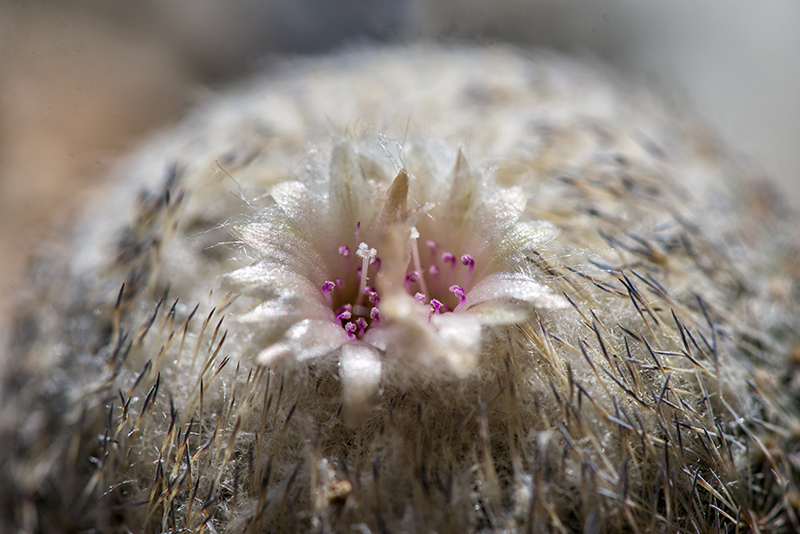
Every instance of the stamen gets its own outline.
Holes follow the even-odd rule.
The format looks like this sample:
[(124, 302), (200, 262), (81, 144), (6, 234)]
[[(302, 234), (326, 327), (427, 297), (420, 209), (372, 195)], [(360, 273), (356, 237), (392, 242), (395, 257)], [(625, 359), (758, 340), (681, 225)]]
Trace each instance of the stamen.
[(359, 330), (358, 336), (363, 336), (365, 330), (368, 326), (367, 322), (363, 317), (359, 317), (356, 322)]
[(420, 284), (422, 291), (427, 294), (428, 290), (424, 276), (424, 271), (421, 265), (418, 243), (419, 233), (416, 227), (412, 227), (410, 236), (412, 256), (414, 268), (419, 277)]
[(412, 283), (416, 283), (419, 279), (419, 275), (417, 272), (413, 271), (407, 275), (405, 279), (405, 288), (406, 292), (410, 294), (410, 284)]
[(431, 263), (434, 264), (436, 263), (436, 256), (437, 248), (438, 248), (435, 242), (429, 239), (426, 243), (430, 251), (431, 255)]
[(332, 301), (331, 294), (335, 288), (334, 282), (326, 281), (321, 288), (321, 292), (322, 291), (329, 305), (332, 305)]
[(357, 329), (357, 325), (351, 322), (349, 322), (344, 327), (346, 332), (350, 339), (354, 339), (356, 338), (356, 334), (355, 333)]
[[(362, 258), (362, 265), (360, 275), (360, 284), (357, 298), (356, 305), (360, 304), (363, 299), (368, 278), (368, 272), (369, 262), (377, 256), (377, 252), (375, 248), (371, 248), (365, 243), (363, 242), (359, 244), (356, 254), (358, 257)], [(360, 230), (360, 221), (358, 227)]]
[[(422, 263), (419, 248), (420, 234), (416, 227), (411, 227), (409, 238), (411, 264), (405, 278), (405, 290), (416, 300), (429, 308), (429, 322), (432, 316), (458, 310), (466, 305), (467, 293), (475, 268), (475, 259), (468, 254), (461, 255), (460, 262), (468, 270), (456, 286), (454, 283), (458, 257), (449, 252), (442, 252), (437, 243), (431, 239), (425, 242), (430, 254), (430, 263), (426, 266)], [(338, 247), (339, 256), (347, 258), (347, 278), (336, 278), (332, 281), (326, 280), (320, 288), (329, 305), (333, 307), (333, 292), (348, 289), (347, 293), (352, 295), (352, 275), (356, 274), (359, 280), (359, 286), (354, 300), (336, 310), (336, 320), (343, 328), (350, 339), (361, 338), (371, 326), (381, 324), (381, 315), (378, 306), (381, 300), (378, 292), (374, 286), (368, 284), (370, 277), (370, 267), (374, 278), (381, 267), (381, 259), (377, 257), (377, 250), (369, 247), (367, 243), (359, 241), (361, 225), (359, 220), (355, 233), (357, 245), (355, 249), (344, 246)], [(442, 301), (433, 297), (428, 288), (428, 283), (433, 284), (437, 296), (444, 295), (443, 289), (448, 287), (450, 291), (460, 302), (455, 307), (444, 302), (452, 302), (449, 298)], [(441, 270), (449, 270), (446, 276)], [(361, 259), (360, 266), (356, 257)]]
[(430, 311), (428, 317), (428, 322), (430, 322), (433, 314), (437, 314), (438, 315), (442, 306), (442, 303), (435, 299), (431, 299), (431, 301), (429, 305), (430, 307)]
[(461, 286), (453, 285), (449, 289), (456, 297), (460, 299), (460, 303), (456, 309), (464, 304), (466, 300), (466, 295), (464, 290)]
[(471, 256), (467, 255), (463, 255), (461, 258), (462, 264), (469, 267), (469, 270), (464, 283), (464, 287), (468, 287), (473, 273), (475, 268), (475, 260)]
[(448, 252), (444, 252), (442, 256), (442, 261), (445, 263), (450, 263), (451, 267), (450, 272), (448, 278), (448, 285), (452, 285), (456, 266), (456, 257), (452, 254)]

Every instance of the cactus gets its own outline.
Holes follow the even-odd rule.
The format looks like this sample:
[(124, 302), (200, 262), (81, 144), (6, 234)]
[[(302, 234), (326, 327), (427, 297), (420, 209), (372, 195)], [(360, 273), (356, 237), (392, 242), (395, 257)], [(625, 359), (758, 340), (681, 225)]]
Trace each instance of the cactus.
[(694, 117), (605, 69), (555, 55), (503, 47), (417, 46), (357, 50), (275, 63), (264, 75), (206, 104), (124, 162), (60, 246), (47, 246), (35, 263), (10, 325), (2, 392), (2, 526), (24, 532), (269, 532), (278, 531), (361, 532), (794, 532), (800, 529), (798, 375), (800, 264), (795, 215), (756, 172), (727, 151)]

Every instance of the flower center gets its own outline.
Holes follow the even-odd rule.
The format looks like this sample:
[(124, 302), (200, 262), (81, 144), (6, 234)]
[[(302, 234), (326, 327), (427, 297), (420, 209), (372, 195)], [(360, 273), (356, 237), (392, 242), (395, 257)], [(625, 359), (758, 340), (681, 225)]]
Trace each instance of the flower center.
[[(338, 245), (338, 253), (345, 266), (343, 275), (323, 284), (321, 290), (331, 308), (336, 314), (336, 319), (351, 339), (361, 338), (370, 327), (378, 325), (381, 321), (379, 305), (381, 299), (378, 290), (368, 283), (380, 272), (381, 262), (376, 249), (363, 242), (359, 242), (360, 222), (355, 232), (357, 245), (355, 255), (347, 245)], [(468, 253), (459, 257), (447, 251), (440, 253), (439, 245), (433, 240), (426, 240), (429, 253), (424, 255), (420, 253), (418, 242), (421, 236), (416, 228), (412, 228), (409, 242), (411, 254), (404, 285), (406, 293), (430, 310), (429, 319), (434, 314), (453, 312), (464, 305), (468, 288), (475, 269), (475, 260)]]

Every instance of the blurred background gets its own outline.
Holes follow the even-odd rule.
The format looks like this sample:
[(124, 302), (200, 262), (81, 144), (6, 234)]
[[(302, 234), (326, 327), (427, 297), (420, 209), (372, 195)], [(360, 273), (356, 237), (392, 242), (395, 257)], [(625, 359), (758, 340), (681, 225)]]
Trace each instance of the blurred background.
[(316, 53), (362, 42), (413, 41), (418, 39), (504, 41), (551, 48), (607, 62), (632, 79), (658, 86), (663, 94), (694, 109), (729, 145), (778, 180), (791, 201), (800, 200), (800, 3), (795, 0), (662, 0), (126, 0), (0, 0), (0, 309), (41, 233), (75, 215), (80, 196), (98, 182), (116, 159), (138, 143), (147, 132), (177, 121), (186, 106), (254, 71), (270, 53)]

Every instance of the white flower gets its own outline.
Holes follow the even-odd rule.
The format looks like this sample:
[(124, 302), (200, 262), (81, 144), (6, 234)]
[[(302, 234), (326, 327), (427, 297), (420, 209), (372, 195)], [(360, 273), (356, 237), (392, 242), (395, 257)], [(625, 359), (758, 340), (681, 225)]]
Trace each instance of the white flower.
[[(470, 170), (461, 151), (451, 174), (447, 179), (416, 179), (403, 170), (391, 181), (370, 161), (358, 156), (347, 143), (334, 148), (327, 181), (286, 181), (271, 188), (274, 204), (255, 221), (235, 229), (241, 241), (252, 249), (256, 262), (229, 275), (234, 288), (260, 301), (239, 319), (254, 326), (263, 349), (257, 356), (259, 364), (271, 367), (287, 360), (300, 362), (338, 353), (345, 418), (352, 425), (365, 416), (380, 385), (385, 362), (400, 362), (410, 368), (448, 371), (463, 376), (474, 370), (481, 352), (483, 328), (526, 321), (532, 308), (558, 308), (567, 306), (567, 300), (537, 280), (525, 255), (552, 239), (558, 231), (549, 223), (524, 219), (525, 195), (517, 188), (502, 189)], [(418, 207), (408, 209), (409, 197)]]

